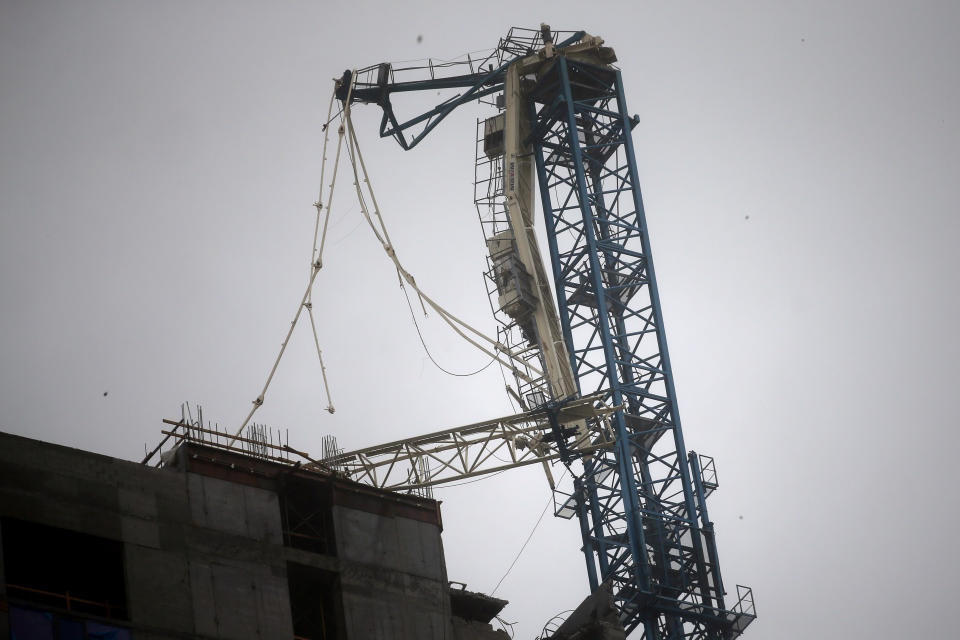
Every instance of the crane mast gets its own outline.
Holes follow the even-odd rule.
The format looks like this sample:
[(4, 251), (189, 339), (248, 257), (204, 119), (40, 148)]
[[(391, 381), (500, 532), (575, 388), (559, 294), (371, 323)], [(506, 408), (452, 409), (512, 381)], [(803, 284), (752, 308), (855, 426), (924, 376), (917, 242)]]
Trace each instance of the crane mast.
[[(545, 405), (561, 406), (572, 399), (589, 397), (595, 411), (567, 412), (562, 422), (540, 406), (541, 416), (549, 416), (553, 435), (533, 436), (536, 445), (522, 462), (561, 458), (574, 471), (574, 488), (555, 515), (578, 519), (591, 592), (608, 591), (627, 634), (639, 628), (646, 639), (735, 639), (755, 618), (751, 590), (738, 585), (733, 598), (722, 581), (713, 527), (705, 498), (717, 487), (713, 459), (687, 450), (681, 426), (631, 134), (639, 119), (629, 114), (615, 54), (601, 39), (582, 32), (553, 33), (545, 24), (538, 30), (513, 29), (488, 59), (429, 68), (429, 78), (398, 80), (398, 70), (385, 63), (343, 75), (338, 94), (342, 100), (377, 103), (384, 110), (380, 133), (411, 149), (455, 108), (467, 102), (502, 93), (502, 112), (484, 121), (485, 153), (502, 176), (502, 188), (489, 200), (509, 223), (486, 236), (501, 306), (534, 349), (544, 375)], [(393, 92), (462, 87), (462, 93), (403, 123), (398, 120), (389, 98)], [(544, 266), (534, 232), (535, 190), (539, 193), (550, 257), (549, 270)], [(341, 456), (340, 462), (364, 459), (369, 466), (380, 448)], [(499, 438), (517, 444), (515, 431)], [(527, 436), (536, 430), (524, 422)]]

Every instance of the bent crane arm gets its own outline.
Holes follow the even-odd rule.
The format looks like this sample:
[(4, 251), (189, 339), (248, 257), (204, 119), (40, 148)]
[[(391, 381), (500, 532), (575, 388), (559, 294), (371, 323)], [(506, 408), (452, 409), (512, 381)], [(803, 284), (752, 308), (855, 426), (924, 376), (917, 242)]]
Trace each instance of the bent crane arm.
[[(383, 111), (380, 129), (380, 137), (394, 137), (404, 150), (412, 149), (458, 106), (503, 91), (507, 69), (516, 62), (534, 53), (533, 47), (542, 42), (549, 30), (541, 30), (539, 39), (535, 36), (526, 38), (513, 36), (514, 29), (493, 51), (474, 57), (471, 53), (454, 60), (435, 62), (429, 59), (424, 66), (395, 67), (392, 63), (382, 63), (353, 71), (347, 70), (337, 82), (337, 98), (342, 101), (350, 99), (351, 103), (371, 103), (379, 105)], [(399, 121), (390, 98), (392, 94), (459, 88), (466, 90), (403, 122)], [(585, 31), (563, 33), (565, 39), (554, 47), (565, 47), (580, 42), (586, 35)], [(421, 123), (424, 128), (409, 138), (405, 132)]]

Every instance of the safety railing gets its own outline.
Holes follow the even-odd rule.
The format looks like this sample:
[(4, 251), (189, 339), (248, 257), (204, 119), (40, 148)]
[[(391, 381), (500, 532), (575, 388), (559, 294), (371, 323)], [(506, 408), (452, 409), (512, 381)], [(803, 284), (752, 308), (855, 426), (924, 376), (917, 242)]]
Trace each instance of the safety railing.
[(125, 615), (125, 606), (112, 603), (108, 600), (100, 601), (83, 598), (73, 595), (68, 591), (61, 592), (49, 591), (23, 585), (7, 583), (8, 596), (34, 602), (38, 601), (49, 606), (55, 606), (72, 613), (88, 613), (99, 614), (102, 610), (104, 617), (111, 618)]

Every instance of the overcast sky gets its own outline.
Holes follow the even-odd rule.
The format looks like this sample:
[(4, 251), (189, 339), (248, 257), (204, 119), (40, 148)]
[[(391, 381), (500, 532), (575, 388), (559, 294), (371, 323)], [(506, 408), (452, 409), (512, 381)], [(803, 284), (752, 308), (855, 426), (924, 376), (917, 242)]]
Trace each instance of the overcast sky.
[[(304, 2), (0, 2), (0, 430), (136, 460), (184, 400), (202, 403), (207, 417), (238, 427), (261, 387), (305, 286), (319, 176), (323, 124), (333, 79), (349, 67), (492, 48), (511, 25), (585, 30), (604, 37), (619, 55), (629, 108), (641, 117), (634, 136), (686, 439), (690, 448), (716, 457), (721, 487), (711, 498), (725, 583), (753, 586), (760, 618), (744, 637), (759, 639), (947, 637), (960, 565), (955, 468), (960, 311), (956, 254), (960, 192), (960, 10), (955, 2), (452, 3)], [(496, 367), (469, 379), (446, 376), (429, 363), (417, 338), (391, 266), (344, 188), (334, 207), (325, 266), (316, 283), (315, 310), (337, 412), (328, 415), (311, 336), (299, 328), (257, 420), (289, 430), (291, 445), (318, 453), (325, 433), (351, 449), (511, 412)], [(411, 153), (376, 137), (379, 112), (358, 107), (354, 118), (394, 243), (420, 284), (450, 309), (493, 332), (483, 285), (484, 244), (472, 201), (474, 119), (485, 112), (466, 106)], [(541, 472), (531, 468), (442, 492), (448, 577), (489, 592), (502, 576), (550, 497)], [(577, 605), (588, 590), (576, 523), (546, 517), (500, 591), (519, 638), (532, 638), (552, 615)], [(446, 368), (470, 372), (486, 361), (429, 317), (423, 325), (426, 340)]]

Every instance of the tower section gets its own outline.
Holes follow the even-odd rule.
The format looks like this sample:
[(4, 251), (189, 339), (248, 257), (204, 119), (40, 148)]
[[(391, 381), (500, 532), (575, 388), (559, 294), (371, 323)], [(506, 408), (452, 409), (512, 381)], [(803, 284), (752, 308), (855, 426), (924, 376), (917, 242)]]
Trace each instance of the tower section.
[(610, 405), (621, 408), (609, 417), (616, 445), (583, 460), (583, 469), (563, 510), (579, 519), (591, 589), (609, 588), (627, 633), (642, 626), (646, 640), (665, 638), (733, 638), (753, 620), (751, 593), (741, 588), (736, 604), (727, 602), (705, 499), (712, 487), (704, 482), (703, 468), (712, 469), (712, 460), (687, 452), (681, 427), (631, 135), (637, 120), (628, 115), (620, 72), (610, 64), (611, 50), (596, 46), (573, 55), (556, 54), (522, 75), (530, 127), (527, 142), (533, 147), (561, 324), (579, 393), (604, 392)]

